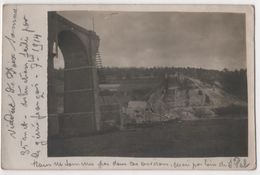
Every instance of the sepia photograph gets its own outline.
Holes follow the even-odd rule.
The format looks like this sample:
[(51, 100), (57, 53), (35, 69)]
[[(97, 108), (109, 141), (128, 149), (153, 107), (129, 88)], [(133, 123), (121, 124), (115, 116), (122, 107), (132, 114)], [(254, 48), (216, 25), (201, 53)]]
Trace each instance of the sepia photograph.
[(230, 157), (248, 157), (248, 87), (247, 64), (246, 25), (246, 13), (210, 12), (139, 11), (89, 11), (83, 10), (67, 11), (48, 11), (48, 94), (47, 98), (48, 112), (48, 140), (47, 151), (48, 157), (71, 157), (75, 156), (94, 157), (169, 158)]
[(2, 48), (1, 141), (1, 167), (5, 170), (252, 170), (256, 169), (256, 130), (255, 81), (255, 32), (255, 10), (253, 5), (194, 5), (190, 4), (184, 5), (154, 5), (150, 4), (140, 5), (62, 4), (53, 5), (47, 4), (5, 4), (3, 8)]

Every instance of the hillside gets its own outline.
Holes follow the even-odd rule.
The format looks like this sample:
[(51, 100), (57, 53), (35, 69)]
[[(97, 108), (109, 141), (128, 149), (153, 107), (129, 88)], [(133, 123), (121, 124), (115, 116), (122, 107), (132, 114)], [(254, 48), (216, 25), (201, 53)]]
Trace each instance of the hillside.
[(217, 117), (219, 109), (224, 109), (226, 108), (230, 110), (232, 107), (236, 107), (240, 109), (244, 109), (247, 108), (247, 103), (239, 98), (232, 95), (226, 92), (220, 87), (218, 83), (212, 85), (193, 78), (178, 74), (165, 78), (166, 83), (151, 94), (148, 100), (148, 104), (150, 105), (153, 112), (154, 113), (162, 115), (169, 119), (179, 118), (180, 119), (195, 119), (213, 117)]
[[(191, 68), (104, 68), (98, 69), (100, 93), (100, 99), (114, 99), (114, 103), (118, 103), (124, 119), (125, 124), (135, 122), (140, 123), (154, 121), (166, 121), (174, 119), (188, 120), (192, 120), (210, 118), (225, 118), (247, 116), (247, 97), (246, 70), (234, 71), (230, 71), (226, 70), (222, 71), (210, 70)], [(63, 81), (64, 77), (63, 70), (56, 70), (56, 87), (59, 113), (63, 111)], [(110, 104), (102, 100), (101, 104), (109, 105)]]
[[(219, 87), (228, 93), (241, 99), (247, 100), (247, 73), (245, 69), (235, 70), (232, 71), (227, 69), (223, 69), (222, 71), (218, 70), (211, 70), (199, 68), (194, 68), (186, 67), (188, 68), (168, 67), (139, 68), (133, 67), (127, 68), (109, 67), (105, 67), (97, 70), (98, 72), (100, 83), (118, 83), (120, 82), (128, 84), (128, 82), (132, 82), (138, 85), (140, 81), (146, 82), (148, 83), (155, 82), (159, 83), (164, 78), (166, 74), (171, 75), (178, 74), (183, 75), (187, 77), (199, 80), (203, 83), (206, 83), (210, 85), (214, 85)], [(145, 84), (141, 82), (140, 84)]]

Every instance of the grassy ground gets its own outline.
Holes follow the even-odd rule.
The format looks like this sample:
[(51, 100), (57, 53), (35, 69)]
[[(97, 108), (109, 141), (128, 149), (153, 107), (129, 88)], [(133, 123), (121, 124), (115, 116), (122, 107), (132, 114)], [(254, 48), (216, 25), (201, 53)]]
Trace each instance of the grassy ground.
[(240, 119), (236, 120), (232, 119), (219, 119), (217, 120), (207, 120), (187, 121), (167, 123), (150, 127), (121, 131), (117, 131), (99, 135), (84, 137), (61, 139), (48, 139), (48, 152), (49, 156), (108, 156), (141, 157), (193, 157), (238, 156), (247, 156), (247, 119)]

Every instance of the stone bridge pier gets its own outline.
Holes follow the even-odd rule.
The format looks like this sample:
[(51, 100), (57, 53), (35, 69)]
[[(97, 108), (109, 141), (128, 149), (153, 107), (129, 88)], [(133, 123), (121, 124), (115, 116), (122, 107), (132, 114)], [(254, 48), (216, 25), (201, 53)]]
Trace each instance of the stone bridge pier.
[[(75, 136), (88, 134), (99, 131), (101, 127), (98, 91), (98, 81), (95, 57), (99, 46), (99, 38), (95, 32), (87, 30), (75, 24), (54, 12), (49, 12), (48, 17), (48, 134), (50, 137), (55, 136)], [(58, 47), (59, 47), (62, 53), (64, 60), (64, 88), (63, 95), (64, 99), (63, 106), (64, 111), (62, 113), (58, 113), (57, 95), (56, 88), (57, 84), (54, 66), (54, 58), (58, 52), (53, 51)]]

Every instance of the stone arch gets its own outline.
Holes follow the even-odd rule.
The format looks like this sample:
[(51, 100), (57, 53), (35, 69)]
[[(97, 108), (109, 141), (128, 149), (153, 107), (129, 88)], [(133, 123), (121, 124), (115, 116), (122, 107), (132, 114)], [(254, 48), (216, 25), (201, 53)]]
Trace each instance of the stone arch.
[[(100, 117), (98, 97), (98, 91), (97, 72), (95, 64), (95, 56), (98, 49), (99, 39), (95, 32), (89, 31), (76, 25), (64, 18), (53, 12), (50, 12), (48, 18), (48, 27), (49, 25), (48, 33), (49, 48), (48, 57), (48, 116), (49, 136), (54, 135), (79, 135), (86, 134), (100, 130)], [(53, 53), (52, 45), (57, 42), (57, 47), (59, 47), (64, 58), (64, 114), (57, 114), (57, 95), (55, 81), (55, 72), (53, 64), (53, 59), (57, 53)], [(59, 128), (57, 132), (57, 128)]]
[(76, 33), (74, 31), (68, 30), (64, 30), (58, 33), (58, 44), (64, 56), (65, 63), (65, 67), (69, 68), (78, 67), (79, 67), (85, 64), (90, 65), (92, 64), (90, 59), (86, 58), (90, 55), (88, 55), (88, 50), (86, 49), (85, 48), (83, 43)]

